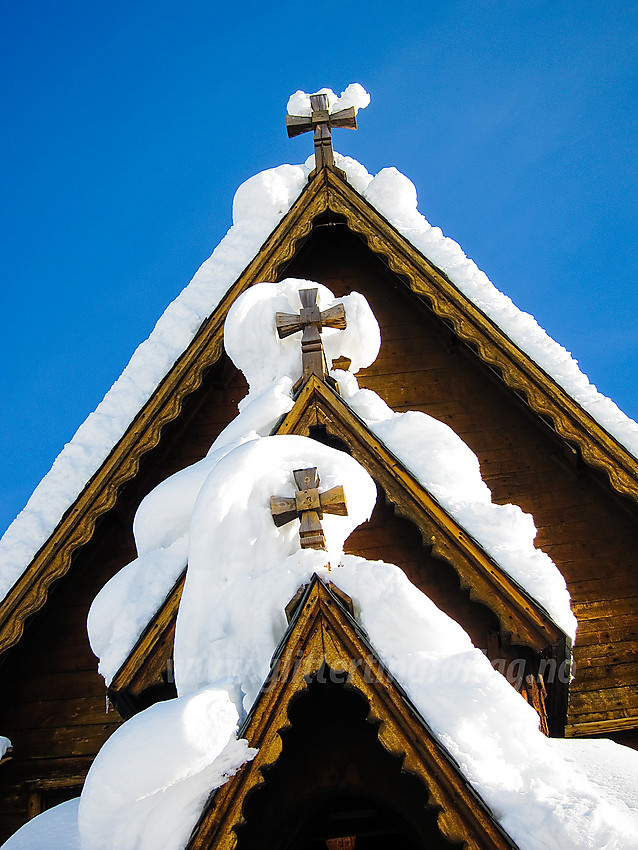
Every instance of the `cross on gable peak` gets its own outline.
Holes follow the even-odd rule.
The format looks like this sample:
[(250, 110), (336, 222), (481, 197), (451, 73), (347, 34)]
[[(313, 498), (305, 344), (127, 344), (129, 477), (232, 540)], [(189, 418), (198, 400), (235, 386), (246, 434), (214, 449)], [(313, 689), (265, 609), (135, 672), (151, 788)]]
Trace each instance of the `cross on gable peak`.
[(317, 467), (293, 470), (293, 477), (296, 487), (294, 497), (272, 496), (270, 500), (271, 515), (276, 526), (280, 527), (297, 518), (301, 519), (299, 532), (301, 548), (326, 549), (324, 533), (320, 522), (324, 513), (347, 516), (348, 514), (343, 486), (339, 485), (321, 493), (318, 488), (320, 482)]
[(334, 154), (332, 143), (331, 128), (338, 127), (356, 129), (356, 109), (352, 106), (334, 112), (330, 111), (327, 92), (319, 92), (310, 96), (311, 108), (311, 115), (286, 115), (286, 125), (289, 138), (314, 130), (315, 165), (318, 171), (326, 167), (334, 168)]
[(299, 290), (301, 309), (299, 314), (276, 313), (275, 319), (278, 336), (282, 339), (300, 331), (302, 332), (302, 374), (301, 383), (305, 384), (313, 373), (323, 382), (329, 378), (321, 337), (323, 326), (343, 330), (347, 327), (345, 308), (343, 304), (339, 303), (323, 311), (318, 307), (318, 288)]

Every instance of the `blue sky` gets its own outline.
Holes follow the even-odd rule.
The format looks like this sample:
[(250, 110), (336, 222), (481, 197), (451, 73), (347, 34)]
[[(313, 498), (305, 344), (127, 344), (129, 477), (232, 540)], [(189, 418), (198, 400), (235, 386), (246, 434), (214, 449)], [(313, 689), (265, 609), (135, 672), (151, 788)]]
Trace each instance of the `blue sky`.
[(4, 131), (0, 136), (3, 187), (1, 272), (2, 276), (0, 418), (0, 533), (19, 511), (66, 441), (101, 399), (166, 306), (185, 285), (230, 226), (233, 191), (252, 173), (284, 162), (303, 162), (313, 147), (308, 135), (288, 141), (283, 121), (288, 96), (299, 87), (309, 92), (325, 85), (340, 92), (349, 82), (360, 81), (371, 94), (372, 104), (360, 115), (358, 132), (335, 132), (335, 148), (360, 160), (372, 172), (394, 164), (417, 185), (420, 211), (459, 243), (497, 285), (572, 352), (593, 382), (633, 417), (638, 417), (637, 169), (638, 7), (627, 3), (551, 2), (344, 2), (223, 5), (196, 1), (49, 2), (4, 3), (0, 50)]

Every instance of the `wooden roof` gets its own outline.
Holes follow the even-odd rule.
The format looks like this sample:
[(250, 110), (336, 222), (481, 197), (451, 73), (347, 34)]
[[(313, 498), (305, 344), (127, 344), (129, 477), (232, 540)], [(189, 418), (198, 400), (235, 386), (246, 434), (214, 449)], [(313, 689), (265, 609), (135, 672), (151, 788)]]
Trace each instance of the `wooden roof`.
[[(20, 640), (26, 619), (44, 606), (51, 586), (69, 570), (73, 553), (91, 538), (97, 519), (116, 503), (120, 486), (136, 475), (142, 455), (159, 443), (163, 426), (178, 417), (185, 398), (199, 387), (204, 370), (219, 360), (223, 351), (223, 325), (228, 309), (240, 293), (259, 280), (277, 280), (318, 223), (339, 220), (363, 239), (369, 248), (383, 260), (413, 294), (429, 306), (517, 396), (525, 398), (531, 410), (560, 436), (591, 468), (604, 475), (617, 493), (638, 502), (638, 462), (627, 450), (601, 428), (557, 383), (535, 364), (438, 269), (424, 257), (337, 173), (325, 168), (314, 176), (293, 206), (199, 330), (191, 344), (174, 365), (107, 458), (0, 606), (0, 655)], [(469, 538), (457, 535), (446, 519), (436, 532), (434, 541), (443, 553), (462, 565), (462, 578), (481, 599), (489, 597), (505, 630), (527, 645), (539, 645), (543, 640), (556, 644), (556, 635), (545, 614), (509, 579), (495, 578), (492, 565)], [(422, 494), (416, 497), (408, 478), (397, 476), (393, 458), (387, 458), (392, 472), (386, 472), (388, 484), (404, 495), (396, 503), (412, 504), (413, 516)], [(324, 392), (320, 405), (339, 409), (342, 420), (350, 415), (355, 434), (360, 425), (342, 402), (331, 400)], [(422, 532), (431, 533), (437, 510), (432, 503), (426, 511), (422, 504)], [(359, 431), (357, 446), (370, 445), (371, 436)], [(313, 386), (315, 397), (322, 393)]]
[(237, 845), (237, 832), (245, 821), (244, 802), (264, 783), (268, 783), (269, 771), (282, 753), (282, 731), (291, 726), (290, 706), (308, 687), (310, 680), (326, 668), (342, 675), (347, 687), (361, 693), (369, 708), (367, 721), (377, 727), (378, 738), (385, 750), (402, 755), (401, 772), (414, 774), (423, 784), (423, 808), (434, 812), (439, 832), (450, 842), (461, 842), (470, 850), (517, 847), (500, 827), (479, 796), (464, 778), (458, 766), (437, 740), (407, 696), (380, 662), (347, 608), (347, 596), (334, 591), (315, 576), (299, 603), (289, 628), (273, 660), (271, 673), (239, 733), (258, 754), (214, 793), (188, 845), (188, 850), (203, 850), (210, 847), (229, 850)]

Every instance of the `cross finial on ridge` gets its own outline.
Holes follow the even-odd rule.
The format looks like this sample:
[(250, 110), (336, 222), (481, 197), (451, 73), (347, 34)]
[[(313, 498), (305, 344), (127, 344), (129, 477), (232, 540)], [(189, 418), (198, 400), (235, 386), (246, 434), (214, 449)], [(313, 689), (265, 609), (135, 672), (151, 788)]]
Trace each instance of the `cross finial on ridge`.
[(342, 127), (356, 129), (356, 113), (353, 106), (330, 114), (329, 110), (327, 93), (312, 94), (310, 98), (312, 111), (310, 116), (296, 116), (286, 115), (286, 125), (289, 138), (314, 130), (315, 163), (317, 171), (327, 167), (334, 168), (334, 154), (332, 144), (331, 127)]
[(317, 303), (318, 290), (314, 288), (299, 291), (302, 308), (299, 314), (276, 313), (276, 326), (278, 334), (281, 339), (285, 338), (296, 332), (302, 331), (302, 372), (301, 385), (305, 384), (312, 374), (316, 375), (321, 381), (326, 381), (328, 377), (328, 371), (322, 344), (321, 335), (323, 327), (328, 327), (344, 330), (347, 326), (345, 309), (343, 304), (338, 304), (321, 312)]
[(348, 514), (343, 487), (339, 485), (321, 493), (317, 490), (320, 482), (317, 467), (294, 470), (293, 475), (297, 489), (293, 498), (273, 496), (270, 501), (271, 512), (275, 526), (280, 527), (298, 517), (301, 521), (299, 530), (301, 548), (326, 549), (324, 533), (320, 521), (324, 512), (344, 516)]

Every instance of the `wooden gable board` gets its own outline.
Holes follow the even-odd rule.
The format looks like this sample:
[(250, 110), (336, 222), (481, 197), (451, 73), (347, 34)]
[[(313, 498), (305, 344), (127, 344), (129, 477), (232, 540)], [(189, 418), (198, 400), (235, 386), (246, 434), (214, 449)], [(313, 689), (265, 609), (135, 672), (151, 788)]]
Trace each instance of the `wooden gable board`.
[(489, 319), (432, 264), (410, 245), (379, 213), (334, 172), (324, 168), (308, 186), (247, 268), (233, 285), (106, 459), (0, 606), (0, 654), (20, 639), (26, 618), (45, 604), (50, 585), (68, 571), (72, 552), (91, 537), (97, 518), (116, 503), (118, 487), (135, 475), (141, 455), (159, 442), (163, 426), (177, 417), (185, 397), (199, 386), (203, 370), (219, 359), (223, 346), (223, 325), (228, 309), (240, 293), (259, 280), (276, 280), (282, 267), (292, 258), (300, 242), (308, 236), (317, 218), (329, 212), (343, 217), (354, 232), (363, 236), (371, 250), (383, 257), (393, 271), (406, 281), (413, 292), (425, 299), (439, 317), (451, 325), (460, 338), (477, 349), (478, 356), (498, 372), (509, 387), (525, 396), (531, 408), (540, 416), (550, 420), (558, 434), (580, 451), (584, 460), (594, 468), (605, 472), (616, 491), (638, 502), (638, 462)]
[(243, 823), (245, 799), (267, 780), (267, 771), (278, 759), (282, 750), (281, 731), (290, 724), (288, 709), (295, 697), (306, 690), (310, 678), (326, 666), (333, 671), (347, 673), (347, 686), (361, 693), (369, 706), (368, 720), (378, 724), (378, 737), (386, 750), (403, 758), (402, 769), (420, 778), (424, 785), (424, 805), (438, 810), (438, 826), (444, 837), (453, 842), (463, 842), (467, 850), (511, 850), (516, 846), (499, 825), (481, 799), (462, 776), (460, 769), (439, 743), (400, 686), (378, 660), (364, 636), (336, 594), (315, 576), (308, 588), (275, 657), (272, 672), (239, 734), (258, 750), (257, 755), (214, 793), (188, 845), (187, 850), (230, 850), (237, 845), (237, 828)]
[[(454, 328), (459, 337), (475, 348), (480, 359), (497, 370), (507, 385), (526, 397), (534, 412), (552, 421), (558, 434), (579, 449), (585, 461), (606, 474), (617, 491), (636, 500), (636, 460), (606, 433), (512, 343), (450, 283), (446, 276), (428, 262), (362, 198), (336, 175), (325, 169), (307, 186), (301, 196), (204, 325), (88, 485), (0, 607), (0, 651), (5, 651), (20, 639), (26, 618), (44, 606), (51, 585), (68, 571), (73, 552), (90, 539), (97, 519), (117, 501), (119, 487), (137, 473), (141, 456), (159, 442), (163, 426), (179, 416), (182, 402), (198, 388), (203, 371), (221, 356), (223, 322), (229, 306), (242, 290), (260, 280), (280, 277), (318, 221), (340, 217), (406, 284), (406, 288), (429, 304), (434, 313)], [(620, 688), (608, 690), (608, 701), (601, 706), (583, 695), (582, 710), (592, 734), (619, 728), (635, 728), (637, 716), (633, 708), (626, 709), (626, 692), (634, 686), (631, 679)], [(630, 661), (636, 654), (636, 644), (626, 637), (622, 651)], [(613, 657), (616, 650), (610, 635), (603, 663)], [(584, 727), (580, 720), (571, 726), (572, 733), (579, 734)]]
[[(272, 433), (309, 436), (315, 426), (325, 426), (330, 435), (338, 437), (381, 487), (395, 507), (418, 528), (425, 545), (454, 568), (463, 587), (469, 588), (472, 597), (494, 612), (500, 623), (501, 634), (513, 643), (527, 646), (537, 653), (569, 668), (571, 642), (539, 604), (498, 566), (409, 472), (330, 387), (312, 376), (302, 389), (292, 408)], [(114, 677), (109, 690), (117, 705), (128, 711), (127, 699), (137, 699), (144, 690), (157, 684), (171, 657), (175, 623), (184, 580), (182, 576), (142, 635), (126, 661)], [(567, 682), (556, 681), (550, 712), (554, 734), (562, 733), (567, 707)]]

